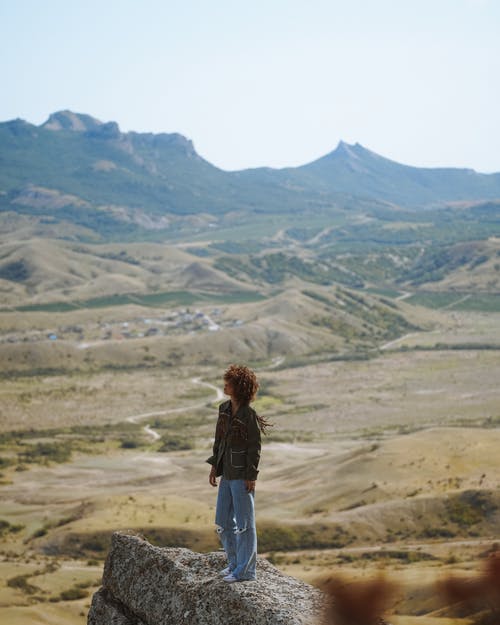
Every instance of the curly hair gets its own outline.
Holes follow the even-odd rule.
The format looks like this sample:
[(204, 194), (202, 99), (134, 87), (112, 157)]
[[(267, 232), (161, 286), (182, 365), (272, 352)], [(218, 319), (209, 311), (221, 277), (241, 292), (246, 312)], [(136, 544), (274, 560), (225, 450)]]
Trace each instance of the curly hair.
[(259, 387), (259, 384), (255, 374), (252, 370), (245, 366), (232, 364), (226, 370), (223, 377), (224, 381), (229, 382), (233, 388), (238, 402), (242, 404), (247, 404), (254, 400)]

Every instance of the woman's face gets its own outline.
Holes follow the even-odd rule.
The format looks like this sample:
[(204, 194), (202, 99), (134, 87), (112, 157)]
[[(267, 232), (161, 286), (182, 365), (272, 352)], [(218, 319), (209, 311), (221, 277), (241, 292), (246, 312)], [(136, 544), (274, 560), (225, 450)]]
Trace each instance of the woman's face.
[(224, 380), (224, 388), (223, 390), (225, 395), (232, 396), (234, 395), (234, 391), (232, 383), (228, 380)]

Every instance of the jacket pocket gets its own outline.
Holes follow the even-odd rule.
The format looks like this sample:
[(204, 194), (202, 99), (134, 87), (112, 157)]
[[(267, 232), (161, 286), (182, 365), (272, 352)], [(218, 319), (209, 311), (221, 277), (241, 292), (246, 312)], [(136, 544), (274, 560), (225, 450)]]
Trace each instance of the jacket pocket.
[(246, 457), (247, 453), (246, 450), (236, 451), (238, 450), (231, 450), (231, 466), (234, 468), (246, 468)]

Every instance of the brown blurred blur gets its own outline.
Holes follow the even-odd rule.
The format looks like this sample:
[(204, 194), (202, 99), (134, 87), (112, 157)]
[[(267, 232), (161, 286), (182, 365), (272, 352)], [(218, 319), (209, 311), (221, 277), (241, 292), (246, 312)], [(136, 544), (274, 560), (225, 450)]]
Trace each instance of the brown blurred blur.
[(339, 577), (331, 577), (322, 582), (321, 587), (328, 597), (325, 619), (325, 625), (381, 625), (387, 622), (382, 618), (396, 596), (397, 585), (386, 580), (382, 574), (375, 579), (358, 581), (348, 581)]
[(496, 625), (500, 624), (500, 551), (495, 551), (486, 559), (479, 575), (471, 576), (466, 578), (451, 576), (438, 583), (438, 590), (447, 604), (452, 604), (455, 614), (466, 615), (474, 615), (476, 623), (491, 623)]

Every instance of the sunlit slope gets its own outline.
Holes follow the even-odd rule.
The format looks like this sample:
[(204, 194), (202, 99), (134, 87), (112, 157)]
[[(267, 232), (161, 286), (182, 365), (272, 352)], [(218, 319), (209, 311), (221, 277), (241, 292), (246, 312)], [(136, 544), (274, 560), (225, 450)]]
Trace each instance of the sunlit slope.
[[(296, 461), (290, 466), (273, 465), (267, 475), (261, 496), (271, 508), (272, 502), (287, 521), (308, 519), (317, 523), (341, 522), (360, 530), (367, 539), (386, 537), (387, 532), (404, 537), (431, 537), (434, 530), (439, 537), (439, 528), (447, 528), (448, 538), (456, 535), (467, 536), (469, 531), (494, 533), (500, 514), (498, 489), (500, 485), (500, 457), (498, 453), (500, 434), (498, 430), (455, 428), (434, 428), (373, 443), (367, 442), (333, 453), (319, 450), (315, 457), (305, 452), (301, 461), (299, 452), (295, 452)], [(287, 446), (274, 449), (271, 458), (287, 455)], [(294, 486), (288, 490), (279, 486), (286, 483)]]
[(500, 286), (500, 238), (492, 237), (484, 240), (459, 243), (451, 245), (431, 248), (424, 253), (416, 266), (408, 272), (404, 279), (409, 288), (416, 286), (421, 289), (437, 291), (451, 291), (485, 293), (499, 292)]
[(206, 261), (198, 259), (176, 247), (156, 244), (138, 244), (94, 246), (70, 243), (52, 239), (30, 239), (18, 242), (9, 240), (0, 245), (0, 283), (3, 293), (2, 304), (16, 305), (41, 302), (69, 302), (83, 300), (110, 295), (129, 293), (144, 293), (188, 289), (208, 290), (214, 292), (225, 292), (250, 288), (213, 268)]
[[(217, 332), (200, 329), (196, 332), (174, 331), (164, 336), (155, 336), (155, 340), (137, 337), (124, 340), (120, 334), (106, 336), (104, 329), (107, 320), (127, 322), (147, 316), (162, 315), (161, 311), (143, 307), (128, 307), (102, 308), (96, 313), (60, 313), (50, 318), (51, 327), (46, 329), (42, 340), (30, 343), (18, 340), (4, 344), (2, 352), (2, 367), (8, 369), (67, 368), (71, 369), (119, 366), (170, 366), (178, 364), (217, 364), (235, 358), (251, 361), (268, 361), (277, 357), (294, 358), (304, 356), (319, 358), (329, 353), (333, 355), (377, 348), (386, 342), (418, 328), (419, 316), (375, 295), (361, 294), (342, 288), (302, 289), (292, 288), (258, 302), (227, 304), (220, 307)], [(95, 339), (84, 340), (75, 335), (72, 340), (62, 338), (56, 342), (48, 341), (47, 334), (64, 324), (86, 320)], [(197, 265), (190, 265), (190, 270), (172, 270), (172, 278), (179, 286), (194, 276), (198, 284), (212, 283), (219, 277), (216, 271)], [(25, 312), (34, 328), (47, 321), (47, 313)], [(10, 313), (12, 336), (16, 336), (14, 328), (19, 327), (14, 313)], [(210, 313), (214, 305), (205, 304), (202, 308)], [(422, 314), (422, 325), (427, 324), (427, 316)], [(221, 289), (228, 285), (221, 278)], [(7, 329), (9, 323), (7, 315), (4, 319)], [(139, 271), (134, 264), (130, 271)]]
[(356, 188), (363, 190), (360, 195), (382, 198), (389, 202), (405, 205), (422, 205), (445, 201), (467, 199), (472, 188), (484, 198), (498, 196), (499, 175), (478, 175), (473, 170), (442, 168), (420, 168), (404, 165), (383, 157), (365, 148), (358, 143), (351, 145), (341, 141), (336, 150), (300, 168), (300, 173), (309, 176), (325, 189), (332, 188), (338, 191), (349, 192)]
[[(258, 507), (263, 538), (270, 549), (273, 538), (266, 528), (282, 527), (285, 533), (279, 540), (287, 540), (286, 527), (296, 527), (298, 532), (289, 544), (293, 548), (343, 546), (408, 540), (426, 542), (438, 538), (465, 540), (495, 536), (500, 514), (500, 497), (498, 490), (500, 431), (476, 428), (435, 428), (374, 443), (347, 441), (339, 443), (294, 446), (272, 443), (263, 447), (264, 475), (258, 486)], [(215, 493), (207, 486), (206, 448), (166, 455), (143, 451), (94, 459), (82, 457), (60, 467), (40, 469), (39, 488), (35, 489), (29, 474), (15, 477), (16, 484), (3, 490), (9, 501), (24, 482), (24, 514), (29, 514), (28, 503), (52, 501), (51, 490), (57, 482), (60, 488), (54, 523), (45, 534), (30, 543), (37, 549), (51, 548), (62, 553), (92, 552), (92, 546), (84, 546), (89, 536), (99, 535), (99, 544), (104, 544), (112, 529), (131, 528), (154, 532), (163, 528), (165, 538), (208, 545), (212, 539), (210, 507)], [(155, 489), (159, 496), (152, 502), (151, 489)], [(80, 481), (81, 495), (74, 493)], [(83, 494), (87, 503), (79, 505)]]

